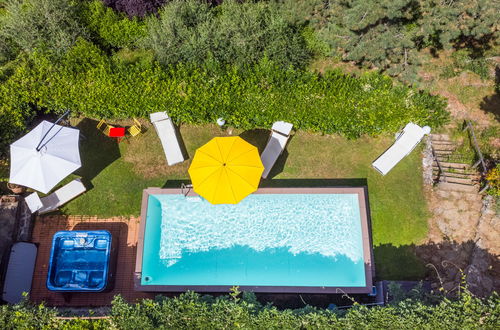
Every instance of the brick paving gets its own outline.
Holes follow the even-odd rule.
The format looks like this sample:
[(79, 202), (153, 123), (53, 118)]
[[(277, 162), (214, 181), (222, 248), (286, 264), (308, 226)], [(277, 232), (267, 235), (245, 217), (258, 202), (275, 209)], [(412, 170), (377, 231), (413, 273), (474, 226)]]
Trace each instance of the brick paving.
[[(140, 218), (128, 218), (118, 217), (103, 219), (95, 217), (55, 215), (57, 216), (39, 216), (35, 221), (32, 237), (32, 242), (38, 244), (38, 252), (30, 299), (36, 303), (44, 302), (49, 306), (83, 307), (109, 306), (115, 295), (120, 294), (129, 302), (133, 302), (143, 298), (153, 298), (155, 294), (135, 291), (133, 278)], [(114, 239), (118, 238), (118, 247), (116, 273), (113, 289), (109, 292), (97, 293), (72, 293), (65, 297), (60, 293), (49, 291), (46, 287), (46, 282), (52, 238), (57, 231), (64, 230), (99, 230), (102, 229), (108, 230)]]

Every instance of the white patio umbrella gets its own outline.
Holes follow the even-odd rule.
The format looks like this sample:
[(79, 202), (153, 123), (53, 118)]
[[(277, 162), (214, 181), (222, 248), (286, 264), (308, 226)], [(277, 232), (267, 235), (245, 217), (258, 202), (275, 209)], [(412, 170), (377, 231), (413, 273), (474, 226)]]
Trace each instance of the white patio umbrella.
[(10, 163), (10, 183), (18, 184), (24, 186), (32, 188), (43, 193), (48, 193), (55, 185), (72, 172), (81, 167), (81, 163), (79, 151), (79, 129), (64, 127), (47, 121), (43, 121), (30, 132), (10, 145), (11, 162)]

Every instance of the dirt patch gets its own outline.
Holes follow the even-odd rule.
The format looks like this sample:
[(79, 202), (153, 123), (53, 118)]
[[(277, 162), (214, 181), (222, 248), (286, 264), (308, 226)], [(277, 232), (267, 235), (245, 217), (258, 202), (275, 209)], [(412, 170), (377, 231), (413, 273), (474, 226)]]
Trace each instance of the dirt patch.
[(481, 194), (455, 191), (448, 191), (426, 187), (426, 196), (432, 216), (429, 220), (428, 242), (416, 249), (419, 257), (426, 263), (432, 265), (431, 280), (435, 289), (443, 287), (448, 293), (458, 289), (464, 279), (473, 293), (480, 296), (487, 296), (493, 291), (500, 290), (500, 239), (500, 218), (495, 209), (493, 197), (489, 196), (483, 198)]

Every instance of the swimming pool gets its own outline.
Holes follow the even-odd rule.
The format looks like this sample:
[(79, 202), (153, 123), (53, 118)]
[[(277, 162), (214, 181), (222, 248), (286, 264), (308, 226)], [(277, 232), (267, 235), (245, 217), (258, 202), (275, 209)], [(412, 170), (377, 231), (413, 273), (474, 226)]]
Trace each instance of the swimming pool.
[(189, 289), (208, 292), (226, 291), (233, 286), (256, 292), (311, 292), (336, 293), (338, 289), (353, 293), (372, 292), (371, 250), (366, 202), (366, 190), (362, 188), (262, 188), (236, 205), (213, 205), (197, 196), (184, 196), (179, 189), (159, 189), (151, 188), (144, 191), (136, 268), (136, 289), (143, 291), (183, 291)]

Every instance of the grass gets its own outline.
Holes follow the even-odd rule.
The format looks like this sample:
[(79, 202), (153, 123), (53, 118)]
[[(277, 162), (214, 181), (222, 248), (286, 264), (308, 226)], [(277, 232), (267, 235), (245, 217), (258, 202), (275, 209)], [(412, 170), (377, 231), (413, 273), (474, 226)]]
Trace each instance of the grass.
[[(408, 262), (411, 251), (405, 248), (422, 242), (427, 233), (427, 210), (423, 190), (420, 154), (417, 150), (399, 164), (387, 175), (383, 177), (371, 167), (371, 162), (391, 144), (391, 139), (386, 137), (365, 137), (355, 140), (348, 140), (338, 136), (326, 136), (297, 131), (290, 140), (288, 146), (271, 173), (272, 180), (262, 183), (270, 185), (281, 180), (300, 179), (322, 183), (327, 179), (343, 179), (342, 183), (350, 185), (366, 181), (368, 185), (372, 219), (373, 237), (376, 258), (384, 262), (377, 264), (377, 274), (385, 279), (395, 278), (399, 279), (420, 277), (423, 273), (422, 267), (416, 260), (403, 268), (394, 265), (399, 262)], [(175, 180), (189, 180), (187, 170), (191, 160), (171, 167), (166, 165), (164, 155), (154, 129), (146, 125), (147, 132), (118, 145), (95, 129), (95, 121), (85, 119), (77, 124), (86, 138), (82, 143), (81, 150), (83, 166), (79, 174), (93, 187), (63, 208), (65, 214), (94, 215), (102, 217), (139, 215), (142, 190), (151, 186), (162, 187)], [(188, 155), (192, 157), (196, 149), (215, 136), (239, 135), (262, 150), (270, 133), (266, 130), (255, 130), (243, 132), (238, 130), (223, 130), (215, 126), (181, 126), (180, 130)], [(390, 252), (392, 247), (397, 253)]]

